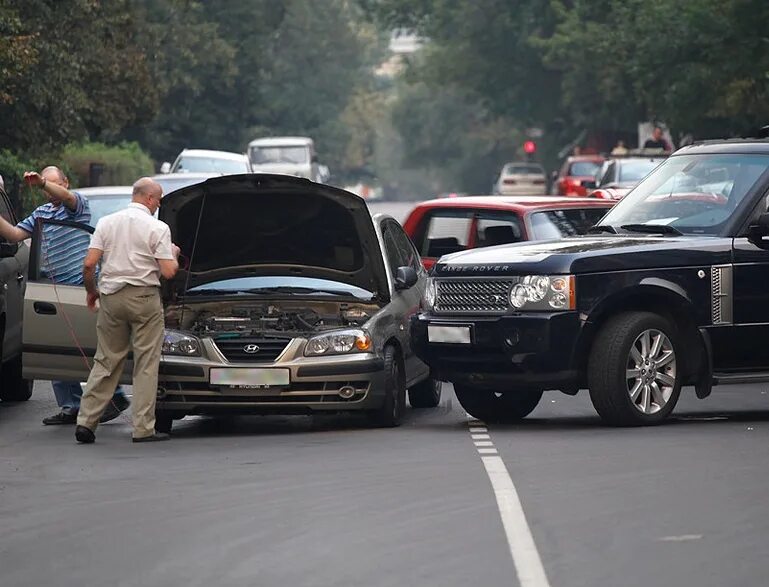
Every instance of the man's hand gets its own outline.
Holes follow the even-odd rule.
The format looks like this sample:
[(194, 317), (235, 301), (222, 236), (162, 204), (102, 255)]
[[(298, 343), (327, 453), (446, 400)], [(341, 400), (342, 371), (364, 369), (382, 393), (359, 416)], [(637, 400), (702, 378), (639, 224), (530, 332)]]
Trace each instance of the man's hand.
[(38, 172), (29, 172), (25, 172), (23, 178), (26, 183), (31, 186), (44, 186), (46, 182)]
[(96, 303), (99, 298), (99, 294), (100, 293), (96, 292), (91, 293), (90, 291), (87, 295), (87, 307), (93, 312), (97, 312), (98, 310)]
[(172, 253), (174, 257), (178, 259), (179, 256), (181, 251), (180, 250), (180, 246), (179, 248), (176, 244), (172, 243)]

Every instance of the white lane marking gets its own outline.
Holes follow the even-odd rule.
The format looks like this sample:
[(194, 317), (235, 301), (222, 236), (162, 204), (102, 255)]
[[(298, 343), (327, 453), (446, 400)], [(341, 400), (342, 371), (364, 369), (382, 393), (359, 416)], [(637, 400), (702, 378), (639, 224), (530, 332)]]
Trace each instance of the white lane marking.
[(471, 437), (475, 440), (485, 440), (490, 439), (490, 435), (488, 434), (472, 434)]
[(503, 460), (498, 456), (483, 456), (482, 460), (494, 491), (510, 550), (521, 587), (550, 587), (549, 583), (515, 487)]
[(474, 443), (476, 447), (493, 447), (493, 442), (489, 441), (475, 441)]
[(699, 540), (703, 538), (703, 534), (688, 534), (686, 535), (673, 536), (669, 536), (663, 537), (658, 539), (658, 541), (669, 542), (681, 542)]
[(470, 427), (470, 429), (469, 429), (471, 433), (485, 433), (489, 430), (485, 427)]
[(487, 454), (485, 455), (494, 454), (498, 454), (496, 448), (477, 448), (478, 453), (481, 454)]

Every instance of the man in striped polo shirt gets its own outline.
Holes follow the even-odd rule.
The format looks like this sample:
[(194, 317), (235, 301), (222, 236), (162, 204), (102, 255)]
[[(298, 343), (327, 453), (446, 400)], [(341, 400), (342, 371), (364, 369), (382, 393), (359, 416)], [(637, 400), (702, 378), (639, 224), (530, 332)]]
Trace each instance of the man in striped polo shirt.
[[(86, 198), (68, 189), (69, 185), (68, 179), (58, 167), (48, 166), (41, 173), (26, 172), (23, 179), (31, 186), (40, 187), (48, 201), (34, 210), (29, 216), (14, 226), (0, 216), (0, 236), (8, 242), (18, 242), (31, 237), (37, 219), (72, 221), (87, 224), (91, 221), (90, 207)], [(83, 285), (82, 265), (88, 248), (89, 234), (60, 225), (45, 225), (43, 231), (42, 246), (41, 273), (59, 285)], [(42, 420), (45, 425), (75, 424), (82, 394), (80, 381), (51, 381), (60, 412)], [(122, 389), (118, 388), (109, 407), (105, 412), (102, 421), (112, 420), (131, 404)]]

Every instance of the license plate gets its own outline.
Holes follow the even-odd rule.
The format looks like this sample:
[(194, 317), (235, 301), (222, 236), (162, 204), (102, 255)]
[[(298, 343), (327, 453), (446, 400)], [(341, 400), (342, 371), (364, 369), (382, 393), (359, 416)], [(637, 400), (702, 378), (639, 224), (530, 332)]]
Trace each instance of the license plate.
[(252, 388), (285, 387), (290, 384), (290, 371), (286, 369), (235, 368), (212, 368), (210, 371), (210, 384), (245, 389)]
[(471, 330), (470, 326), (445, 326), (428, 324), (428, 341), (432, 343), (465, 344), (471, 344)]

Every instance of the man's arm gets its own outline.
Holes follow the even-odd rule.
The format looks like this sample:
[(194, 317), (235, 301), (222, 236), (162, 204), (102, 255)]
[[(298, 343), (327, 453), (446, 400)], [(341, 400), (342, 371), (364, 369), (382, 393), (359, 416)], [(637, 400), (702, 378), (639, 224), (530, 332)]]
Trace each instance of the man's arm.
[(99, 297), (96, 281), (96, 269), (103, 254), (102, 250), (94, 248), (89, 248), (84, 262), (83, 273), (84, 281), (87, 293), (87, 303), (90, 310), (96, 310), (95, 302)]
[(158, 259), (157, 262), (158, 262), (161, 274), (166, 279), (172, 279), (179, 269), (178, 256), (180, 251), (179, 247), (172, 243), (172, 251), (175, 258), (173, 259)]
[(46, 181), (38, 172), (26, 172), (23, 177), (29, 185), (38, 186), (61, 202), (69, 209), (73, 211), (77, 211), (78, 203), (78, 198), (73, 192), (66, 188), (55, 183)]
[(13, 243), (22, 241), (30, 237), (32, 234), (18, 227), (13, 225), (0, 216), (0, 236), (7, 242)]

